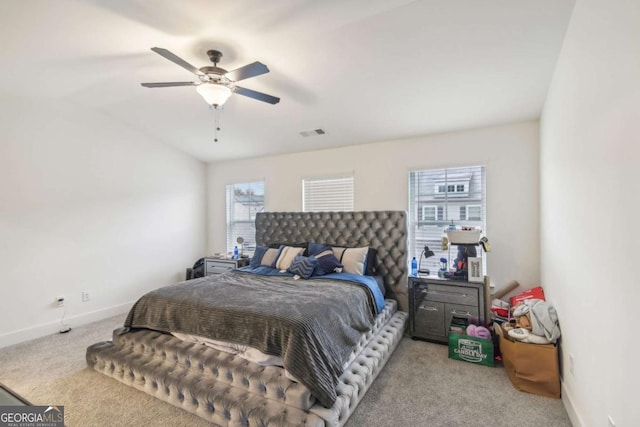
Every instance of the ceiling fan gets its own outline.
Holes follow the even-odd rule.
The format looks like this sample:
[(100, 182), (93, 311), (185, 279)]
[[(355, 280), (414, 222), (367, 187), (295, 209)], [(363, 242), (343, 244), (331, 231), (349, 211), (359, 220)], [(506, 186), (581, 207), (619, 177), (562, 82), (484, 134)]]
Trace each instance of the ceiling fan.
[(207, 54), (213, 65), (197, 68), (168, 50), (154, 46), (151, 50), (196, 75), (200, 81), (192, 82), (175, 82), (141, 83), (142, 86), (149, 88), (157, 88), (183, 86), (196, 86), (196, 90), (205, 100), (208, 104), (216, 108), (223, 105), (230, 96), (234, 93), (272, 104), (278, 104), (280, 98), (242, 87), (236, 85), (236, 82), (261, 75), (269, 72), (267, 66), (257, 61), (234, 70), (228, 71), (217, 66), (223, 56), (221, 52), (216, 50), (208, 50)]

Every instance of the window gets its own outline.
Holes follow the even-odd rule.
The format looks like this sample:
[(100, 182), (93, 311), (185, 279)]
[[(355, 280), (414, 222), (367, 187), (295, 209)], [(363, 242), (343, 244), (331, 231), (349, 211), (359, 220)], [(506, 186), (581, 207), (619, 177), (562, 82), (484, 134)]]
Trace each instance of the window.
[(257, 182), (243, 183), (227, 185), (226, 190), (226, 219), (227, 223), (226, 242), (227, 251), (232, 253), (234, 246), (239, 246), (237, 242), (237, 237), (242, 237), (244, 240), (242, 247), (244, 255), (252, 255), (256, 245), (255, 238), (255, 221), (256, 213), (264, 211), (264, 181)]
[[(466, 197), (469, 184), (470, 175), (466, 174), (463, 174), (454, 179), (451, 180), (455, 182), (444, 185), (440, 182), (436, 181), (434, 185), (435, 193), (440, 196), (457, 197)], [(454, 181), (461, 182), (463, 183), (457, 183)]]
[(442, 220), (444, 216), (444, 211), (441, 206), (422, 206), (422, 214), (421, 221), (431, 221)]
[(430, 221), (436, 220), (436, 218), (437, 206), (423, 206), (422, 209), (422, 216), (421, 220), (424, 221)]
[(354, 207), (354, 183), (353, 176), (344, 176), (340, 177), (312, 178), (303, 180), (303, 211), (308, 212), (331, 211), (353, 211)]
[(482, 216), (481, 212), (482, 208), (481, 205), (470, 205), (466, 207), (468, 214), (468, 220), (479, 221), (481, 221)]
[(414, 256), (418, 259), (425, 245), (434, 251), (435, 255), (427, 260), (422, 260), (422, 268), (428, 268), (433, 274), (440, 268), (439, 261), (441, 257), (447, 258), (449, 266), (456, 255), (454, 246), (451, 252), (441, 250), (441, 240), (444, 235), (444, 230), (453, 222), (457, 226), (474, 226), (486, 231), (485, 210), (485, 168), (481, 166), (413, 171), (409, 173), (409, 222), (410, 258)]

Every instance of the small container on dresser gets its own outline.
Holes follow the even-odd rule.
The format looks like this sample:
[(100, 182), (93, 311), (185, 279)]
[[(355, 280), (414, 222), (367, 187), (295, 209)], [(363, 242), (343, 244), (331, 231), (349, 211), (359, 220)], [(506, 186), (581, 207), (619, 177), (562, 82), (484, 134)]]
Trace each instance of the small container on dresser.
[(435, 277), (409, 277), (409, 327), (412, 338), (424, 339), (448, 344), (449, 325), (453, 316), (473, 318), (478, 319), (481, 324), (485, 322), (487, 310), (486, 306), (487, 300), (485, 293), (485, 284), (454, 280), (442, 279)]
[(232, 259), (214, 258), (204, 258), (204, 275), (207, 276), (216, 274), (220, 274), (234, 269), (244, 267), (248, 265), (250, 261), (249, 258)]

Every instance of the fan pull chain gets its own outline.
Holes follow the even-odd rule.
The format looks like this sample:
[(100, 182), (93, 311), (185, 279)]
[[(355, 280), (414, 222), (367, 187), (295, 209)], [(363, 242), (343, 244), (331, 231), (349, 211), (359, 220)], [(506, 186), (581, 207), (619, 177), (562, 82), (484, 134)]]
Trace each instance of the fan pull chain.
[(220, 127), (219, 120), (220, 110), (217, 105), (213, 105), (214, 111), (214, 122), (215, 126), (214, 135), (214, 142), (218, 142), (218, 138), (217, 135), (219, 130), (220, 132)]

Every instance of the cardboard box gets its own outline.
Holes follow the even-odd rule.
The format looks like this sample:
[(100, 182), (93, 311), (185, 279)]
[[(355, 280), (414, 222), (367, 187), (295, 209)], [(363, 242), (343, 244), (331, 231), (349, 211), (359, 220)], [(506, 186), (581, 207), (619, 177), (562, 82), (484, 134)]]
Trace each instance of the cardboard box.
[(450, 327), (450, 331), (448, 339), (449, 358), (492, 367), (494, 366), (494, 345), (492, 339), (485, 339), (467, 335), (463, 333), (464, 329), (460, 325), (456, 324), (454, 318)]
[(518, 390), (553, 398), (560, 398), (560, 385), (559, 364), (557, 346), (552, 344), (541, 345), (512, 341), (502, 329), (500, 325), (494, 324), (494, 332), (499, 336), (500, 348), (504, 366), (508, 376), (514, 387)]
[(544, 291), (540, 286), (533, 288), (510, 298), (510, 304), (513, 309), (516, 306), (521, 302), (528, 299), (539, 299), (545, 301)]

